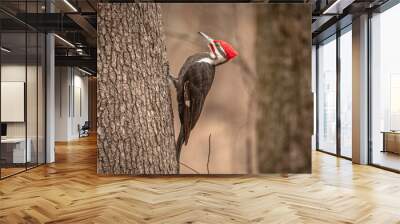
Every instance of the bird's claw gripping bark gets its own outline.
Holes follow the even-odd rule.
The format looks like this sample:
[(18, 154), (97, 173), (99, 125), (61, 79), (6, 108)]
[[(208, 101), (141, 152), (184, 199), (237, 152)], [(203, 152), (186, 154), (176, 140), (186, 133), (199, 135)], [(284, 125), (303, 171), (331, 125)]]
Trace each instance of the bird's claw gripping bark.
[(178, 79), (173, 76), (170, 74), (168, 74), (168, 79), (172, 82), (176, 89), (178, 86)]

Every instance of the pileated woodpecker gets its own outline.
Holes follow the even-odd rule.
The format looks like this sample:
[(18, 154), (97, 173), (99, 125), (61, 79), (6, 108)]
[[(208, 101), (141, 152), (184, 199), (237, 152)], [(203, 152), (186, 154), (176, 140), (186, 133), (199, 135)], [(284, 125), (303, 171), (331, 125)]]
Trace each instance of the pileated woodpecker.
[(206, 97), (212, 85), (214, 79), (216, 66), (221, 65), (231, 60), (238, 55), (231, 45), (221, 40), (214, 40), (202, 32), (198, 32), (208, 41), (209, 52), (198, 53), (188, 57), (180, 70), (178, 78), (170, 77), (176, 87), (180, 121), (181, 123), (180, 133), (177, 142), (176, 151), (177, 149), (177, 160), (179, 164), (181, 150), (183, 143), (187, 144), (191, 132), (200, 116)]

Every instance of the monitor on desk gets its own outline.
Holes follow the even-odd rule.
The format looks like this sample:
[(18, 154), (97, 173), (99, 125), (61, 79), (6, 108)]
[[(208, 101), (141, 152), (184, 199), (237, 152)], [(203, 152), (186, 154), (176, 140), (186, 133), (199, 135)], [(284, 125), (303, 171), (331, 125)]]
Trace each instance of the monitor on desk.
[(1, 123), (1, 136), (2, 138), (7, 136), (7, 124), (5, 123)]

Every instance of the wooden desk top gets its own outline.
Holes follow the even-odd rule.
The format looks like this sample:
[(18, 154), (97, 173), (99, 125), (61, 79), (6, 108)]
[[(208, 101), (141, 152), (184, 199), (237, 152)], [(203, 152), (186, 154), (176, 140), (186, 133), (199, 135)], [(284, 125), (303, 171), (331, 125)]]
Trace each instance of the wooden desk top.
[(381, 133), (386, 134), (400, 134), (400, 131), (381, 131)]
[[(17, 143), (24, 142), (25, 140), (25, 138), (4, 138), (6, 139), (1, 139), (1, 143), (6, 143), (4, 144), (9, 143)], [(29, 137), (27, 140), (28, 141), (30, 141)]]

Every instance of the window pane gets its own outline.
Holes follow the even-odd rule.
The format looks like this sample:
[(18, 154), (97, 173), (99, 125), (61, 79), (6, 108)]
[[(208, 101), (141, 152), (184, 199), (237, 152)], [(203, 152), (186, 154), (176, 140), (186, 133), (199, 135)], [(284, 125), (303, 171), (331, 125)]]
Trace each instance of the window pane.
[(332, 40), (319, 46), (318, 51), (318, 121), (318, 148), (321, 150), (333, 153), (336, 153), (336, 41), (334, 36)]
[(341, 131), (341, 155), (351, 158), (352, 156), (352, 34), (351, 30), (341, 35), (340, 40), (340, 70), (341, 68), (340, 77), (340, 109)]

